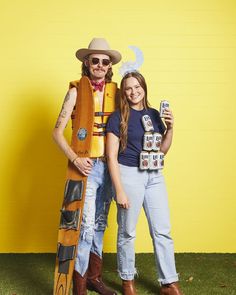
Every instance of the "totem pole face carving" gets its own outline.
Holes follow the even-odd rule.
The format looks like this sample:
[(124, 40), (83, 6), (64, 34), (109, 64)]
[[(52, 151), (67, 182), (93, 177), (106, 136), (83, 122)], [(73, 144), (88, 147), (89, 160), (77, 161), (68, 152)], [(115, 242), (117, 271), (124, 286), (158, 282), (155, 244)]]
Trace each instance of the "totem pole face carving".
[(91, 54), (85, 62), (85, 64), (88, 68), (90, 73), (91, 80), (101, 80), (105, 79), (105, 77), (109, 69), (112, 65), (109, 56), (104, 54)]

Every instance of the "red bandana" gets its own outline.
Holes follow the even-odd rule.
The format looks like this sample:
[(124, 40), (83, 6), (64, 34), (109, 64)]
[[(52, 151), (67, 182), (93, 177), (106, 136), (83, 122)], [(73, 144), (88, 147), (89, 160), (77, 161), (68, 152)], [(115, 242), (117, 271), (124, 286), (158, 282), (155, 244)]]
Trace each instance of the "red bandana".
[(94, 91), (100, 90), (98, 91), (102, 92), (104, 84), (105, 84), (105, 80), (104, 80), (100, 82), (98, 82), (91, 80), (91, 83), (93, 87)]

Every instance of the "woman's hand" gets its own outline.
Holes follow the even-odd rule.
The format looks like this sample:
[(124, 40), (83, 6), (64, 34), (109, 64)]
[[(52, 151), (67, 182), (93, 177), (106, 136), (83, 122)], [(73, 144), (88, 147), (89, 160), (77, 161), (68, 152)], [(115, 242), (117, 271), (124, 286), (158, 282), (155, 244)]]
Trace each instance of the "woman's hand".
[(173, 129), (174, 122), (174, 118), (172, 112), (169, 108), (165, 108), (163, 116), (165, 124), (166, 124), (167, 130)]
[(120, 193), (119, 192), (116, 196), (116, 202), (119, 207), (126, 209), (128, 209), (130, 206), (128, 199), (128, 198), (124, 192)]
[(171, 145), (173, 136), (173, 132), (174, 118), (172, 112), (169, 108), (166, 108), (164, 112), (163, 117), (166, 127), (167, 128), (165, 133), (163, 136), (160, 150), (165, 154), (167, 153)]
[(92, 166), (93, 168), (93, 163), (91, 159), (89, 158), (87, 158), (77, 157), (73, 162), (74, 165), (76, 166), (80, 173), (81, 173), (86, 176), (88, 176), (91, 172)]

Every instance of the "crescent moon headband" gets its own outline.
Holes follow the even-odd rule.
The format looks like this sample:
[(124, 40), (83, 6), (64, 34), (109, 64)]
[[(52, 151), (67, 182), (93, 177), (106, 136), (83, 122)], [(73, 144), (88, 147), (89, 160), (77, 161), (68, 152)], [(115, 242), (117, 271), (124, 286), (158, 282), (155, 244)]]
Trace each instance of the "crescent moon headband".
[(136, 58), (136, 60), (134, 61), (129, 61), (122, 63), (121, 67), (119, 68), (119, 72), (123, 78), (126, 74), (127, 74), (131, 72), (138, 71), (138, 70), (141, 66), (143, 63), (144, 59), (142, 51), (137, 47), (135, 46), (128, 46), (130, 49), (134, 51)]

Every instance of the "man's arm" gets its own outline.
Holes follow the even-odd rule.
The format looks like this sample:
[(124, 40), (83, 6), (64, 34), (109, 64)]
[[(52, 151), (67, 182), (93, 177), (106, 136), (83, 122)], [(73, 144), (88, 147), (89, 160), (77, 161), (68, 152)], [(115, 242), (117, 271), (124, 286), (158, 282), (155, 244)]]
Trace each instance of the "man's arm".
[(55, 141), (60, 148), (71, 162), (76, 166), (81, 173), (87, 176), (91, 171), (92, 166), (92, 162), (91, 159), (87, 158), (81, 158), (77, 156), (77, 155), (72, 149), (64, 136), (64, 131), (73, 111), (74, 107), (76, 103), (77, 91), (75, 87), (74, 87), (69, 90), (68, 91), (65, 97), (60, 114), (59, 114), (55, 127), (53, 131), (53, 137)]

